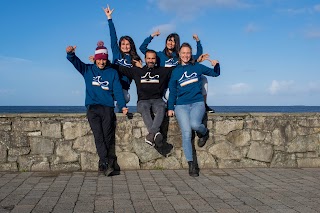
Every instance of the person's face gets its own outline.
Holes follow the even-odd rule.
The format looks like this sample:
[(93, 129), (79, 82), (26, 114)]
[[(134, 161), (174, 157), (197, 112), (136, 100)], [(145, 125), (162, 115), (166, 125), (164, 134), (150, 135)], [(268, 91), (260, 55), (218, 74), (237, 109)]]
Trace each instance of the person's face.
[(188, 47), (182, 47), (179, 53), (180, 58), (182, 62), (182, 64), (185, 64), (189, 62), (191, 58), (191, 49)]
[(166, 43), (166, 47), (170, 50), (173, 50), (175, 47), (175, 41), (174, 37), (170, 37), (167, 41)]
[(95, 61), (96, 64), (99, 69), (104, 69), (105, 68), (107, 64), (107, 60), (105, 59), (99, 59)]
[(129, 41), (125, 39), (123, 39), (120, 43), (120, 48), (121, 52), (125, 53), (129, 53), (131, 49), (131, 47)]
[(152, 52), (147, 52), (145, 57), (145, 61), (148, 68), (154, 68), (154, 67), (156, 63), (156, 54)]

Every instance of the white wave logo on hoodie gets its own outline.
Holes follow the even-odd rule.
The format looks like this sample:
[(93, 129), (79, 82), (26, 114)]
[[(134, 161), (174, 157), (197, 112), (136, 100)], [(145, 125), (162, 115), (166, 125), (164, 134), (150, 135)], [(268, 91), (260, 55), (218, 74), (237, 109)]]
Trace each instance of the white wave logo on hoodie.
[(150, 76), (152, 75), (150, 74), (152, 73), (148, 72), (143, 76), (142, 75), (140, 82), (143, 83), (159, 83), (159, 77), (160, 79), (159, 75)]
[(170, 67), (177, 66), (178, 65), (178, 61), (174, 61), (174, 59), (172, 58), (166, 61), (165, 62), (165, 67)]
[(196, 74), (195, 72), (188, 76), (187, 73), (187, 72), (186, 70), (178, 81), (181, 87), (182, 87), (195, 82), (198, 82), (197, 72)]
[(133, 65), (127, 62), (126, 59), (117, 59), (115, 62), (115, 64), (126, 67), (130, 68), (134, 66)]
[(109, 90), (109, 86), (108, 88), (109, 82), (107, 81), (102, 81), (102, 80), (101, 76), (96, 76), (98, 77), (93, 77), (92, 85), (95, 86), (99, 86), (104, 90)]

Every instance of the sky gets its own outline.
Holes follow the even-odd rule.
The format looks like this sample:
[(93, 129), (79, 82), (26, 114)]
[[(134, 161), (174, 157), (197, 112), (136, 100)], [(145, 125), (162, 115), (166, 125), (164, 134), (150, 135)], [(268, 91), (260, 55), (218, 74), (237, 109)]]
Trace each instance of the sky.
[[(112, 59), (107, 19), (102, 8), (108, 5), (115, 10), (112, 15), (118, 37), (128, 35), (132, 37), (138, 49), (144, 39), (158, 29), (162, 32), (159, 37), (154, 38), (149, 48), (159, 51), (163, 50), (166, 37), (173, 32), (179, 33), (181, 42), (190, 42), (195, 53), (196, 43), (192, 38), (192, 34), (198, 34), (205, 53), (210, 53), (210, 59), (220, 60), (221, 74), (218, 78), (209, 77), (208, 106), (284, 106), (295, 105), (320, 106), (320, 2), (315, 0), (165, 0), (32, 0), (0, 0), (0, 106), (84, 106), (85, 87), (83, 78), (66, 58), (66, 47), (77, 45), (76, 54), (84, 63), (89, 63), (88, 56), (93, 55), (98, 40), (103, 40), (109, 51), (109, 58)], [(133, 81), (130, 88), (131, 100), (127, 105), (135, 107), (137, 98), (135, 85)], [(207, 66), (211, 66), (208, 61), (203, 63)], [(138, 54), (143, 58), (143, 54), (138, 50)]]

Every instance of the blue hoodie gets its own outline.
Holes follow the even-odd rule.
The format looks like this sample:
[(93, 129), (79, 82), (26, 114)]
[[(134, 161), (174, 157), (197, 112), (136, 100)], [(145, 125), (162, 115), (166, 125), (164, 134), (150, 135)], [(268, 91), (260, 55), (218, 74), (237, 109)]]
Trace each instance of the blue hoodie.
[[(158, 65), (164, 67), (168, 67), (177, 66), (178, 64), (179, 57), (174, 53), (172, 54), (172, 58), (170, 58), (166, 55), (165, 50), (157, 52), (156, 51), (157, 57), (157, 61)], [(153, 38), (151, 35), (150, 36), (146, 38), (139, 48), (141, 52), (145, 55), (148, 49), (147, 47), (151, 42)], [(202, 53), (203, 55), (203, 49), (201, 44), (200, 41), (197, 41), (197, 51), (196, 55), (192, 55), (193, 59), (197, 60)]]
[(124, 97), (118, 74), (116, 70), (110, 67), (107, 67), (101, 70), (94, 64), (86, 64), (81, 61), (74, 53), (67, 53), (67, 58), (79, 72), (83, 76), (85, 81), (86, 89), (85, 105), (87, 108), (91, 105), (101, 105), (110, 107), (114, 107), (114, 96), (120, 108), (121, 109), (126, 106)]
[[(113, 19), (108, 19), (109, 30), (110, 32), (111, 47), (113, 56), (113, 60), (112, 63), (115, 64), (122, 66), (128, 67), (129, 68), (133, 67), (132, 63), (131, 62), (131, 56), (128, 54), (124, 54), (124, 56), (122, 56), (118, 43), (117, 35), (116, 32), (114, 24), (112, 20)], [(123, 89), (128, 90), (129, 90), (132, 80), (123, 75), (119, 74), (121, 84)]]
[(202, 74), (210, 76), (216, 77), (220, 75), (220, 67), (219, 62), (213, 69), (198, 63), (193, 64), (195, 65), (190, 64), (184, 65), (179, 65), (175, 67), (172, 73), (169, 83), (169, 90), (170, 92), (168, 102), (168, 110), (173, 110), (175, 105), (182, 105), (191, 104), (197, 102), (204, 101), (204, 98), (202, 94), (202, 85), (201, 76)]

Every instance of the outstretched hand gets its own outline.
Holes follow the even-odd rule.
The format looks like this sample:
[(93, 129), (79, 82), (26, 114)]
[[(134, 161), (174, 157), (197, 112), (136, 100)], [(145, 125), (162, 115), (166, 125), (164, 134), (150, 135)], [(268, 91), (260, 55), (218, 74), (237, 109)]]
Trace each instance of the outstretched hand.
[(207, 53), (200, 55), (198, 59), (197, 58), (197, 62), (200, 62), (198, 63), (205, 61), (205, 60), (209, 60), (209, 56), (211, 56)]
[(74, 53), (76, 48), (76, 46), (69, 46), (66, 48), (66, 52), (69, 53)]
[(157, 31), (156, 31), (152, 34), (150, 35), (153, 37), (161, 35), (160, 34), (159, 28)]
[(108, 4), (106, 8), (102, 8), (104, 11), (108, 19), (112, 19), (112, 14), (114, 10), (114, 9), (111, 10), (109, 6)]
[(212, 66), (214, 66), (218, 63), (220, 62), (217, 60), (210, 60), (209, 58), (209, 62), (210, 61)]

